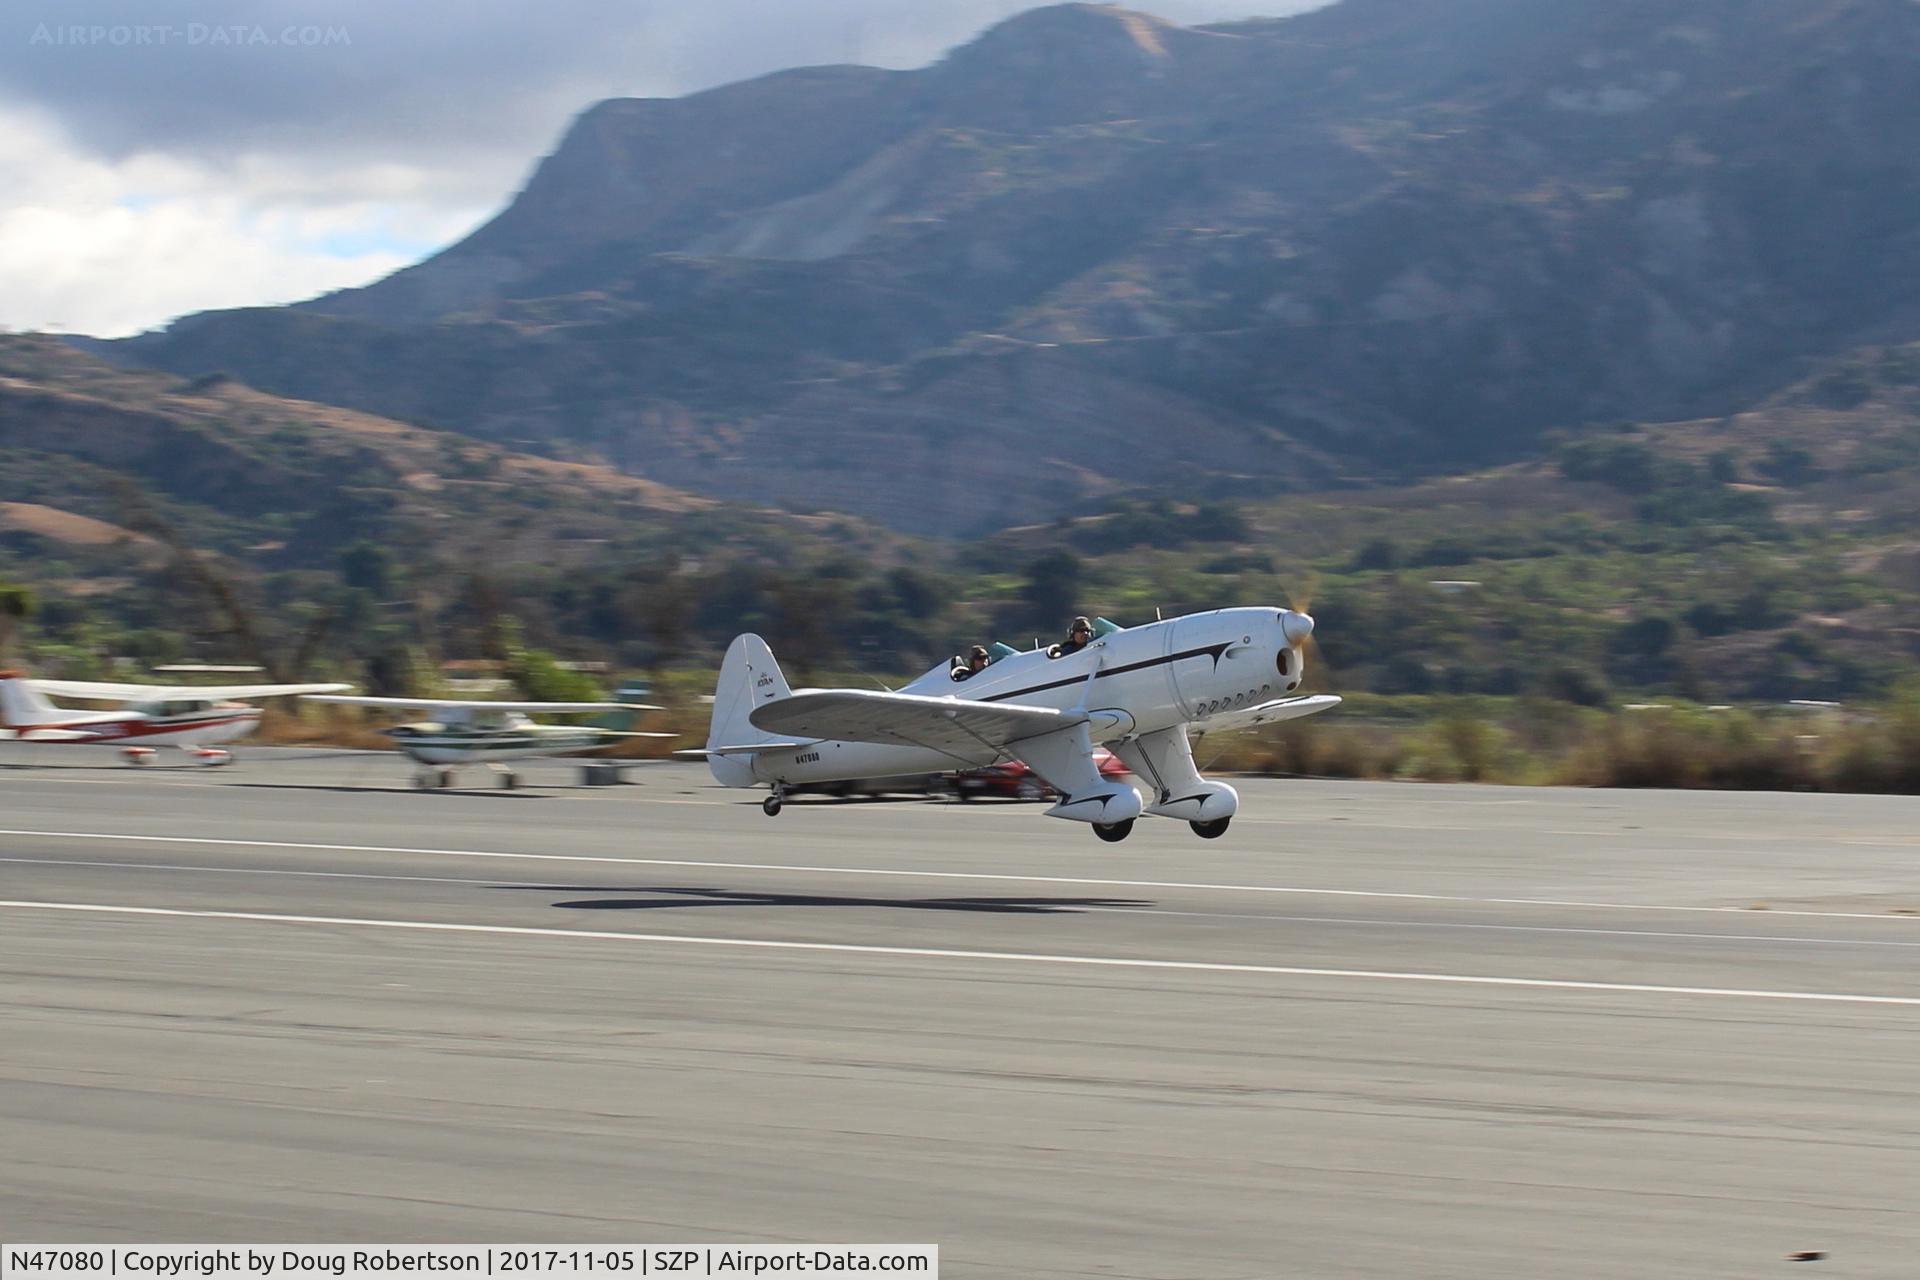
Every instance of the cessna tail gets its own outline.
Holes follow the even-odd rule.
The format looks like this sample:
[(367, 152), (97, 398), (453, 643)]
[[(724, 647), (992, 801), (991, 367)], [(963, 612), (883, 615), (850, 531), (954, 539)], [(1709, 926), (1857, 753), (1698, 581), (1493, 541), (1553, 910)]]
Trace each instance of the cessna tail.
[(56, 727), (65, 720), (90, 718), (88, 712), (59, 709), (44, 697), (22, 673), (12, 670), (0, 671), (0, 724), (13, 734), (21, 730), (42, 727)]

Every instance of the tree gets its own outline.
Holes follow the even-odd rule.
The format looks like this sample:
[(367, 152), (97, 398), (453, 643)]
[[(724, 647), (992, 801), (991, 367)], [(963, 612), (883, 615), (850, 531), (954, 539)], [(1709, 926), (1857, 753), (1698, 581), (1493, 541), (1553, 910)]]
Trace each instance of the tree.
[(505, 672), (521, 695), (533, 700), (563, 702), (587, 702), (604, 700), (605, 694), (590, 676), (563, 668), (553, 655), (542, 650), (515, 647), (506, 661)]
[(1402, 553), (1397, 543), (1389, 537), (1377, 537), (1365, 543), (1356, 555), (1353, 566), (1356, 571), (1390, 571), (1400, 568), (1402, 561)]
[(1770, 443), (1767, 456), (1760, 469), (1776, 483), (1790, 487), (1801, 487), (1822, 478), (1823, 472), (1816, 462), (1813, 453), (1802, 444), (1777, 440)]
[(687, 577), (676, 571), (661, 576), (646, 588), (644, 611), (646, 633), (653, 647), (655, 670), (662, 670), (680, 660), (688, 651), (697, 602)]
[(340, 558), (342, 576), (348, 586), (369, 592), (380, 603), (391, 597), (395, 576), (395, 566), (390, 552), (379, 544), (363, 540), (355, 543), (344, 550)]
[(230, 566), (214, 555), (201, 553), (188, 545), (179, 531), (153, 508), (142, 489), (130, 479), (120, 478), (113, 486), (127, 526), (153, 535), (174, 553), (176, 570), (206, 594), (226, 618), (231, 638), (244, 657), (259, 665), (274, 683), (291, 683), (301, 675), (304, 664), (312, 660), (332, 621), (332, 609), (321, 610), (297, 644), (290, 663), (268, 648), (258, 626), (256, 612), (242, 595), (240, 578)]
[(1030, 619), (1057, 619), (1063, 621), (1077, 610), (1083, 575), (1083, 564), (1079, 557), (1069, 551), (1052, 551), (1033, 561), (1027, 568), (1026, 581), (1021, 591), (1021, 601), (1026, 607)]
[(779, 633), (783, 649), (797, 673), (808, 676), (837, 659), (841, 653), (839, 625), (849, 611), (851, 592), (847, 578), (815, 570), (796, 573), (780, 578), (772, 589)]
[(29, 588), (23, 585), (0, 582), (0, 663), (4, 663), (10, 652), (12, 640), (17, 626), (34, 613), (35, 603), (34, 596)]

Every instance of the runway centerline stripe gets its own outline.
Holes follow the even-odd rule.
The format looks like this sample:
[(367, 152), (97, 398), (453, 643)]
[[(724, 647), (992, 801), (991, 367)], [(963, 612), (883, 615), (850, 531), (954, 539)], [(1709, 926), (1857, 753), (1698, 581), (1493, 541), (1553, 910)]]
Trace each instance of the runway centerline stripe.
[[(1076, 913), (1257, 921), (1266, 923), (1480, 931), (1668, 939), (1682, 941), (1746, 942), (1890, 948), (1920, 948), (1920, 940), (1861, 939), (1740, 934), (1447, 921), (1194, 911), (1141, 907), (1109, 907), (1076, 905), (1070, 909)], [(291, 878), (360, 880), (487, 887), (500, 887), (501, 879), (409, 875), (393, 873), (206, 866), (201, 865), (45, 858), (0, 857), (0, 865), (15, 865), (260, 876)]]
[(1317, 978), (1733, 999), (1750, 999), (1920, 1008), (1920, 997), (1869, 994), (1702, 987), (1405, 971), (1366, 970), (1236, 963), (811, 942), (783, 940), (399, 920), (0, 899), (0, 909), (447, 933), (636, 943), (654, 945), (770, 950), (831, 954), (1164, 971)]
[(118, 833), (88, 833), (0, 828), (0, 835), (100, 841), (485, 859), (498, 859), (617, 866), (650, 866), (1063, 885), (1096, 887), (1340, 897), (1386, 900), (1629, 911), (1756, 915), (1834, 919), (1859, 919), (1920, 924), (1920, 916), (1879, 913), (1689, 905), (1624, 903), (1540, 898), (1515, 898), (1372, 890), (1140, 880), (893, 868), (868, 868), (585, 855), (357, 845)]

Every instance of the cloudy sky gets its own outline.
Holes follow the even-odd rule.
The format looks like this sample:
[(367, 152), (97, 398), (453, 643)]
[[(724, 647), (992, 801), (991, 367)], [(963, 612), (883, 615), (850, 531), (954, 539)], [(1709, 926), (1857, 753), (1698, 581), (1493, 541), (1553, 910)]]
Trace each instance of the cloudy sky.
[[(55, 329), (118, 337), (211, 307), (287, 302), (375, 279), (456, 239), (501, 206), (577, 111), (606, 96), (671, 96), (793, 65), (847, 62), (917, 67), (1034, 0), (484, 0), (429, 7), (373, 0), (25, 0), (0, 17), (0, 327)], [(1165, 0), (1136, 6), (1181, 23), (1297, 11), (1314, 0)]]

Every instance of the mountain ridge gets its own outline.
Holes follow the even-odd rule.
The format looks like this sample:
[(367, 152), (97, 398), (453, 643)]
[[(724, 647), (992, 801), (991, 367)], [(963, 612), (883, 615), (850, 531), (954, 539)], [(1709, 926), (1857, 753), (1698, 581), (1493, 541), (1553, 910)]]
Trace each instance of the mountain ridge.
[[(815, 508), (823, 501), (918, 532), (966, 534), (1131, 492), (1177, 489), (1200, 497), (1374, 482), (1537, 452), (1543, 432), (1620, 419), (1676, 419), (1732, 411), (1851, 346), (1920, 338), (1920, 304), (1902, 284), (1920, 267), (1920, 163), (1905, 138), (1920, 109), (1920, 6), (1883, 0), (1828, 3), (1466, 0), (1442, 13), (1411, 0), (1347, 0), (1298, 17), (1190, 28), (1108, 6), (1060, 5), (1013, 17), (923, 69), (802, 68), (670, 100), (610, 100), (586, 110), (505, 211), (456, 246), (375, 284), (288, 308), (205, 314), (114, 347), (114, 356), (189, 374), (223, 368), (270, 389), (599, 461), (720, 498)], [(892, 493), (899, 479), (938, 471), (937, 493)], [(843, 476), (784, 460), (826, 458)]]

